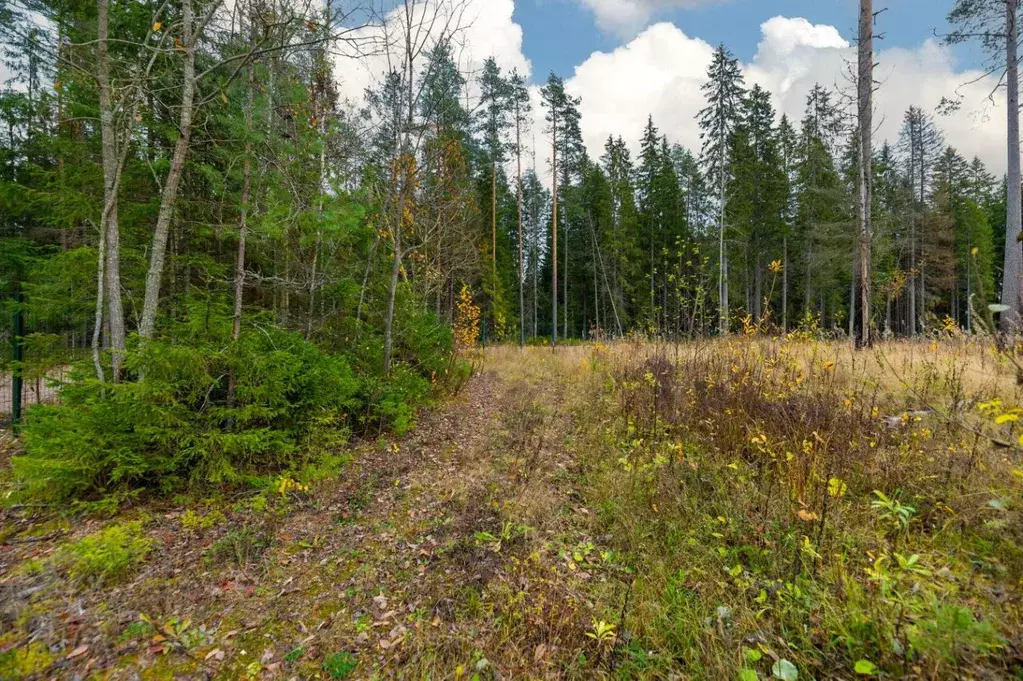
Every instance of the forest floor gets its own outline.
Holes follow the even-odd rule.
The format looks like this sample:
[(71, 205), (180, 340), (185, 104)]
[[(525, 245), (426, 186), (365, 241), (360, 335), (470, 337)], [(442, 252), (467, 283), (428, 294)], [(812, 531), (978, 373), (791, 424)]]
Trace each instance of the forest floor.
[[(0, 524), (0, 678), (198, 679), (203, 678), (562, 678), (574, 664), (586, 665), (595, 643), (584, 635), (597, 608), (589, 581), (616, 582), (611, 570), (582, 569), (572, 557), (578, 546), (592, 546), (588, 510), (581, 505), (573, 481), (574, 460), (564, 445), (571, 431), (571, 401), (558, 381), (538, 380), (542, 367), (504, 361), (487, 366), (453, 399), (422, 415), (414, 432), (402, 439), (384, 440), (353, 450), (336, 478), (260, 500), (188, 499), (123, 512), (116, 518), (69, 519), (37, 508), (4, 508)], [(112, 525), (128, 526), (140, 518), (151, 549), (137, 573), (118, 581), (74, 580), (45, 568), (59, 548)], [(589, 549), (581, 564), (588, 569), (597, 556)]]
[[(982, 679), (1021, 678), (1023, 663), (1023, 391), (1005, 351), (973, 339), (887, 343), (864, 353), (836, 341), (738, 338), (674, 345), (624, 342), (558, 348), (489, 348), (479, 370), (460, 393), (424, 413), (408, 436), (361, 443), (325, 459), (317, 476), (275, 479), (272, 488), (235, 495), (183, 496), (75, 515), (45, 507), (0, 506), (0, 679), (643, 679), (663, 681), (841, 678)], [(0, 446), (8, 457), (18, 446), (8, 437)]]

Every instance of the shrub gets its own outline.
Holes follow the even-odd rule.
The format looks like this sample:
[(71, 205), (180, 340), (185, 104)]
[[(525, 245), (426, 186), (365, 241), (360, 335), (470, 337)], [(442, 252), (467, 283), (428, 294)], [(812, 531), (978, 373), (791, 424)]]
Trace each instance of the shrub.
[(393, 367), (390, 375), (377, 379), (369, 384), (376, 388), (367, 396), (370, 405), (369, 412), (371, 420), (395, 431), (398, 435), (402, 435), (413, 426), (416, 412), (423, 404), (430, 393), (430, 382), (407, 366), (398, 365)]
[(51, 560), (53, 565), (66, 571), (72, 579), (102, 583), (115, 580), (127, 574), (130, 570), (143, 561), (152, 549), (152, 540), (144, 535), (141, 520), (129, 523), (113, 524), (80, 540), (66, 544), (57, 551)]
[[(169, 491), (186, 483), (239, 482), (247, 472), (277, 471), (299, 466), (311, 457), (321, 444), (336, 445), (336, 433), (345, 431), (348, 416), (357, 406), (360, 383), (343, 356), (328, 355), (296, 334), (273, 328), (247, 330), (237, 342), (219, 346), (210, 340), (152, 341), (130, 353), (127, 363), (128, 371), (143, 378), (111, 385), (89, 377), (89, 369), (82, 366), (62, 389), (60, 405), (35, 405), (29, 412), (24, 431), (25, 455), (13, 458), (14, 475), (23, 496), (50, 499), (93, 498), (139, 488)], [(230, 395), (229, 378), (234, 375), (234, 394)]]

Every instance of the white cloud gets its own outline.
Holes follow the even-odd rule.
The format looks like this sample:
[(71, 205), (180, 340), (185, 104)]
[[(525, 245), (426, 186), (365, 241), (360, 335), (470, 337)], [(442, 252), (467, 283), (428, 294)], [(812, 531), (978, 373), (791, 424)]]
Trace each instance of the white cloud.
[[(650, 26), (631, 40), (611, 52), (594, 52), (565, 79), (568, 93), (581, 97), (582, 133), (591, 157), (599, 158), (608, 135), (622, 136), (635, 152), (648, 115), (668, 138), (698, 152), (700, 145), (696, 116), (705, 104), (701, 89), (715, 47), (700, 38), (689, 36), (672, 23), (662, 22)], [(959, 70), (950, 51), (932, 39), (917, 47), (882, 49), (877, 56), (876, 122), (879, 141), (897, 139), (903, 113), (912, 103), (932, 112), (942, 97), (963, 93), (964, 109), (953, 116), (936, 118), (948, 141), (967, 157), (980, 156), (993, 172), (1001, 174), (1005, 170), (1004, 125), (1004, 95), (996, 93), (993, 102), (985, 99), (994, 86), (993, 78), (983, 78), (970, 85), (962, 85), (983, 75), (979, 71)], [(803, 115), (806, 95), (817, 81), (826, 87), (854, 91), (847, 71), (856, 58), (853, 47), (833, 26), (813, 24), (802, 18), (774, 17), (761, 25), (762, 36), (752, 61), (741, 65), (748, 85), (758, 83), (772, 93), (776, 107), (797, 125)], [(477, 74), (485, 58), (493, 55), (506, 73), (515, 67), (528, 78), (532, 67), (522, 51), (522, 28), (513, 21), (514, 0), (467, 0), (464, 31), (460, 34), (458, 57), (463, 69)], [(366, 86), (377, 81), (388, 67), (383, 54), (365, 58), (336, 60), (336, 69), (344, 95), (359, 101)], [(549, 152), (537, 82), (531, 89), (534, 125), (522, 135), (528, 148), (535, 134), (538, 171), (545, 177)], [(627, 4), (657, 8), (672, 0), (615, 0)], [(532, 165), (528, 151), (523, 166)]]
[[(433, 32), (429, 42), (435, 41), (445, 30), (453, 45), (456, 59), (461, 70), (473, 81), (488, 57), (493, 57), (504, 72), (509, 73), (515, 68), (527, 81), (531, 74), (531, 64), (522, 51), (522, 27), (513, 21), (514, 0), (462, 0), (453, 3), (442, 0), (428, 0), (417, 4), (416, 19), (426, 17), (432, 21), (435, 11), (440, 11), (439, 21), (432, 22)], [(364, 41), (371, 39), (377, 41), (378, 48), (355, 59), (341, 57), (335, 59), (335, 73), (340, 82), (343, 96), (360, 101), (366, 88), (378, 82), (389, 69), (391, 62), (386, 50), (380, 47), (384, 41), (385, 29), (377, 26), (357, 32), (357, 38)], [(392, 35), (397, 35), (402, 21), (400, 8), (392, 11), (387, 17), (386, 24)], [(395, 68), (400, 67), (400, 48), (391, 47)]]
[(699, 86), (706, 80), (705, 73), (715, 48), (702, 40), (689, 38), (672, 23), (658, 23), (648, 28), (631, 42), (610, 53), (596, 52), (576, 68), (574, 76), (567, 81), (566, 88), (571, 95), (581, 97), (581, 124), (584, 140), (592, 156), (599, 157), (608, 135), (623, 136), (632, 145), (636, 144), (649, 115), (653, 115), (656, 124), (674, 140), (694, 148), (699, 147), (699, 133), (695, 123), (696, 114), (704, 105)]
[(651, 18), (659, 12), (679, 8), (689, 8), (713, 2), (722, 2), (728, 0), (579, 0), (581, 4), (593, 11), (598, 25), (604, 31), (626, 37), (631, 37), (648, 23)]
[[(701, 89), (714, 48), (700, 38), (690, 37), (672, 23), (655, 23), (626, 44), (609, 53), (595, 52), (577, 68), (565, 86), (571, 94), (582, 97), (582, 135), (591, 155), (599, 156), (608, 135), (622, 135), (635, 150), (648, 114), (667, 137), (696, 151), (701, 147), (695, 118), (705, 101)], [(985, 99), (995, 84), (990, 77), (969, 85), (962, 85), (983, 75), (979, 72), (958, 70), (950, 50), (930, 39), (915, 49), (891, 48), (878, 52), (876, 78), (882, 83), (875, 99), (878, 140), (896, 141), (904, 112), (912, 103), (932, 112), (943, 96), (954, 96), (958, 88), (966, 98), (963, 112), (937, 119), (949, 142), (967, 156), (979, 155), (994, 173), (1005, 171), (1004, 126), (1004, 98), (996, 93), (993, 104)], [(762, 24), (762, 38), (752, 62), (741, 65), (748, 85), (758, 83), (773, 94), (776, 107), (797, 124), (803, 115), (806, 95), (815, 83), (853, 93), (847, 70), (856, 58), (854, 49), (832, 26), (814, 25), (802, 18), (776, 17)]]

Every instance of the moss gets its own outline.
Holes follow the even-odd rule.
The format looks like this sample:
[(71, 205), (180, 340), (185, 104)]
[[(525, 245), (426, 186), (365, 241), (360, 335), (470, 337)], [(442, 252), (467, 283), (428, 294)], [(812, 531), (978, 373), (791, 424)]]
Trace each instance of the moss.
[(39, 642), (33, 642), (26, 646), (17, 648), (0, 654), (0, 680), (6, 681), (26, 678), (43, 672), (51, 666), (56, 658), (45, 645)]

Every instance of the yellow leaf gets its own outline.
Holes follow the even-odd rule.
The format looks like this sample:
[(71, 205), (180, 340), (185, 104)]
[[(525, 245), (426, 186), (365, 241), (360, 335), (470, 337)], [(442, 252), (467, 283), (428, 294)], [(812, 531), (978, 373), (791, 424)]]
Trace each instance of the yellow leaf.
[(832, 476), (828, 483), (828, 492), (831, 497), (841, 497), (845, 494), (847, 487), (845, 482), (838, 478)]
[(152, 27), (152, 31), (156, 32), (160, 31), (162, 27), (162, 23), (160, 22), (155, 22)]
[(995, 423), (999, 425), (1011, 422), (1016, 422), (1020, 419), (1019, 414), (1015, 413), (1006, 413), (1002, 414), (995, 418)]

